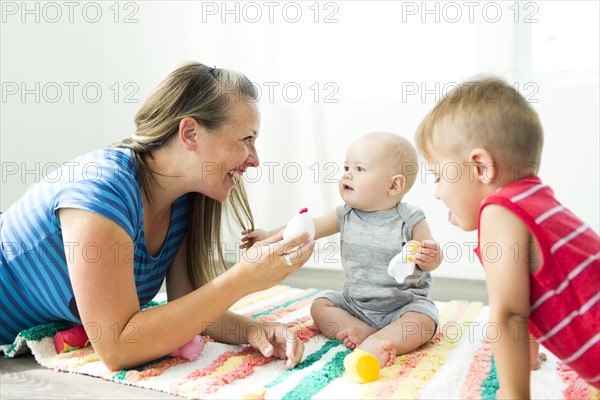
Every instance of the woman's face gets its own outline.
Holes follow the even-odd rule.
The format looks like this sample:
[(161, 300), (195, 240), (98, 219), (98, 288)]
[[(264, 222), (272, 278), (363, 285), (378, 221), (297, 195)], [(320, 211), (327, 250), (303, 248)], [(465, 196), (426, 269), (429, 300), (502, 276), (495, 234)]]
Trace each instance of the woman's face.
[(234, 100), (229, 109), (229, 121), (219, 129), (212, 131), (204, 131), (198, 138), (198, 149), (200, 166), (199, 185), (201, 193), (218, 201), (225, 201), (236, 184), (234, 176), (241, 176), (248, 167), (258, 167), (259, 160), (255, 146), (255, 142), (259, 133), (260, 117), (256, 104), (242, 100)]

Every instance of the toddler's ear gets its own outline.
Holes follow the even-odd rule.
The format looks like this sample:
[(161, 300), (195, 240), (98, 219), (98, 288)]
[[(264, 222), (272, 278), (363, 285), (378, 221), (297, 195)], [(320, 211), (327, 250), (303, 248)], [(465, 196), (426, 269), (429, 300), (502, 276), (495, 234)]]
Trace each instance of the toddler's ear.
[(471, 151), (469, 158), (469, 164), (472, 169), (473, 167), (473, 172), (475, 179), (485, 184), (493, 183), (497, 181), (500, 177), (501, 172), (500, 167), (491, 153), (487, 149), (481, 148), (476, 148)]
[(400, 174), (396, 174), (398, 175), (394, 175), (391, 179), (390, 186), (388, 192), (390, 196), (394, 196), (402, 193), (406, 183), (406, 179), (404, 175)]

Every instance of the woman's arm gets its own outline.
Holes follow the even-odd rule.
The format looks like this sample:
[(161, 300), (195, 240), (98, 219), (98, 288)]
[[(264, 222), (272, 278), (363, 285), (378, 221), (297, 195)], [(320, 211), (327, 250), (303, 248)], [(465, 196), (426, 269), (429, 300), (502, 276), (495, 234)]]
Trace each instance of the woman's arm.
[[(215, 321), (204, 325), (201, 333), (207, 335), (216, 341), (233, 344), (250, 344), (268, 358), (273, 355), (286, 360), (286, 367), (291, 368), (301, 361), (304, 345), (293, 332), (288, 329), (285, 325), (277, 323), (261, 323), (250, 318), (230, 311), (227, 311)], [(185, 262), (185, 239), (177, 253), (167, 275), (167, 292), (169, 301), (173, 300), (191, 293), (193, 289), (188, 278)]]
[[(280, 282), (310, 257), (313, 243), (304, 235), (293, 239), (298, 243), (307, 242), (300, 248), (295, 265), (289, 267), (281, 256), (283, 246), (261, 246), (255, 250), (260, 252), (253, 262), (240, 262), (233, 268), (196, 290), (186, 293), (189, 288), (180, 289), (179, 297), (162, 306), (140, 312), (135, 283), (132, 257), (116, 252), (114, 248), (134, 250), (132, 240), (124, 230), (114, 222), (95, 213), (73, 209), (61, 209), (59, 213), (65, 246), (70, 277), (82, 322), (98, 355), (111, 370), (122, 369), (142, 364), (164, 355), (184, 344), (204, 329), (206, 325), (219, 319), (238, 300), (249, 293), (268, 288)], [(82, 249), (91, 242), (98, 255), (92, 261)]]
[(423, 219), (414, 226), (412, 234), (412, 239), (421, 243), (421, 247), (415, 256), (415, 260), (419, 267), (424, 271), (431, 271), (436, 269), (441, 264), (443, 257), (439, 244), (433, 238), (428, 225), (425, 219)]
[(186, 262), (186, 253), (187, 237), (184, 237), (177, 251), (172, 263), (167, 272), (166, 279), (167, 298), (169, 302), (182, 297), (190, 293), (194, 290), (188, 276)]
[(513, 214), (502, 206), (490, 205), (485, 207), (481, 215), (480, 236), (480, 247), (485, 271), (490, 307), (490, 322), (498, 328), (498, 340), (492, 344), (502, 395), (508, 398), (530, 398), (530, 372), (528, 319), (530, 312), (529, 266), (526, 253), (519, 254), (519, 249), (527, 249), (531, 236), (524, 224)]

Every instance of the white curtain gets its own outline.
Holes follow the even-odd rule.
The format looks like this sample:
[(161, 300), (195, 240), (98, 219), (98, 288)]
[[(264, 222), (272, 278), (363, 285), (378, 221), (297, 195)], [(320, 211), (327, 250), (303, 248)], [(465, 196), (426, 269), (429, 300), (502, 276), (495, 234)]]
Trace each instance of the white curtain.
[[(500, 75), (520, 90), (540, 113), (547, 134), (541, 176), (557, 189), (557, 195), (598, 230), (598, 185), (585, 185), (582, 178), (572, 175), (577, 168), (585, 168), (582, 160), (564, 153), (565, 146), (573, 148), (573, 153), (585, 153), (598, 165), (598, 4), (594, 2), (481, 2), (378, 2), (342, 2), (281, 2), (271, 15), (273, 22), (269, 22), (263, 2), (248, 6), (225, 3), (197, 5), (195, 12), (202, 24), (197, 24), (197, 58), (244, 71), (261, 89), (262, 132), (259, 147), (262, 165), (256, 173), (249, 172), (247, 181), (258, 226), (271, 228), (285, 224), (292, 214), (306, 206), (316, 217), (342, 203), (336, 188), (346, 148), (356, 138), (368, 132), (380, 130), (395, 132), (412, 140), (417, 126), (425, 114), (446, 91), (467, 78), (483, 73)], [(463, 232), (447, 224), (445, 207), (433, 197), (433, 180), (422, 167), (420, 179), (405, 200), (424, 208), (435, 238), (441, 242), (448, 259), (437, 272), (441, 275), (480, 278), (484, 275), (472, 252), (476, 234)], [(326, 268), (339, 268), (336, 237), (319, 242), (313, 264)], [(301, 10), (303, 17), (293, 24), (282, 11), (287, 3), (289, 10)], [(569, 173), (550, 160), (569, 157)], [(593, 177), (591, 181), (598, 182), (598, 168), (586, 169)], [(263, 11), (262, 19), (255, 22), (258, 8)], [(590, 197), (584, 198), (574, 194), (584, 191)]]
[[(342, 203), (336, 187), (347, 146), (356, 138), (371, 131), (391, 131), (412, 139), (420, 121), (447, 89), (479, 73), (498, 74), (520, 89), (540, 114), (546, 133), (540, 176), (555, 189), (558, 198), (598, 232), (599, 222), (599, 3), (595, 1), (480, 2), (410, 1), (202, 1), (141, 1), (137, 2), (80, 2), (72, 11), (62, 2), (2, 2), (2, 95), (1, 126), (2, 188), (0, 210), (9, 207), (48, 167), (131, 134), (133, 116), (146, 96), (170, 70), (189, 59), (244, 72), (259, 87), (262, 122), (258, 145), (262, 167), (246, 177), (257, 225), (268, 229), (282, 225), (303, 206), (315, 217)], [(422, 169), (420, 178), (405, 200), (424, 208), (434, 236), (446, 250), (447, 260), (435, 273), (446, 276), (480, 278), (484, 276), (470, 249), (476, 235), (462, 232), (448, 224), (444, 205), (433, 198), (433, 178)], [(339, 268), (335, 236), (328, 248), (323, 241), (309, 266)], [(103, 88), (103, 96), (94, 103), (82, 98), (81, 87), (90, 82)], [(67, 82), (78, 82), (74, 100), (69, 102)], [(63, 97), (57, 100), (52, 88), (63, 87)], [(236, 231), (228, 240), (232, 243), (240, 238)]]

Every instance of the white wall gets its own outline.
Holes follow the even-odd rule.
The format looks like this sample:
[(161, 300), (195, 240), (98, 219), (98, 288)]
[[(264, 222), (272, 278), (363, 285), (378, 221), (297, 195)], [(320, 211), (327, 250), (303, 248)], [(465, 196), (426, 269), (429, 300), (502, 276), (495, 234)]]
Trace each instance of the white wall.
[(119, 3), (118, 12), (113, 3), (103, 2), (72, 2), (71, 7), (59, 2), (2, 2), (1, 53), (0, 65), (2, 88), (0, 123), (0, 154), (2, 165), (0, 209), (4, 210), (23, 193), (30, 184), (43, 178), (44, 174), (80, 154), (109, 144), (131, 134), (134, 130), (133, 118), (141, 103), (162, 77), (183, 61), (191, 59), (189, 31), (190, 22), (189, 3), (177, 3), (168, 7), (146, 6), (142, 3)]
[[(245, 72), (261, 89), (262, 128), (258, 146), (263, 165), (259, 175), (250, 173), (248, 186), (258, 226), (272, 227), (284, 224), (292, 213), (307, 205), (316, 216), (340, 203), (336, 183), (347, 144), (368, 131), (390, 130), (412, 139), (417, 125), (443, 92), (443, 87), (479, 73), (496, 73), (517, 85), (530, 97), (544, 124), (546, 137), (540, 176), (554, 187), (557, 197), (595, 229), (599, 229), (599, 197), (598, 2), (520, 2), (518, 17), (513, 2), (481, 2), (471, 15), (464, 3), (429, 2), (429, 15), (419, 2), (276, 2), (271, 16), (267, 3), (205, 2), (76, 2), (69, 22), (69, 9), (64, 3), (6, 2), (2, 3), (0, 74), (3, 94), (0, 105), (1, 211), (18, 199), (30, 184), (43, 178), (43, 174), (83, 152), (97, 148), (129, 135), (134, 129), (133, 118), (142, 101), (171, 68), (192, 59)], [(435, 274), (482, 279), (483, 273), (467, 246), (476, 240), (474, 234), (461, 232), (447, 223), (445, 207), (433, 198), (433, 180), (425, 173), (406, 199), (424, 208), (435, 237), (446, 247), (449, 259)], [(313, 264), (328, 268), (339, 268), (335, 247), (321, 243)], [(87, 83), (92, 98), (96, 86), (103, 90), (98, 99), (85, 98), (82, 89)], [(302, 96), (295, 102), (295, 91), (283, 92), (285, 87), (302, 89)], [(75, 85), (72, 102), (69, 98), (69, 85)], [(56, 86), (62, 88), (62, 98), (56, 99)], [(33, 92), (22, 97), (22, 85)], [(498, 6), (503, 14), (497, 19), (494, 12)], [(296, 23), (294, 10), (303, 12)], [(453, 23), (458, 9), (463, 16)], [(263, 14), (255, 23), (257, 9)], [(296, 178), (297, 164), (302, 175)], [(270, 97), (269, 87), (276, 88)]]

